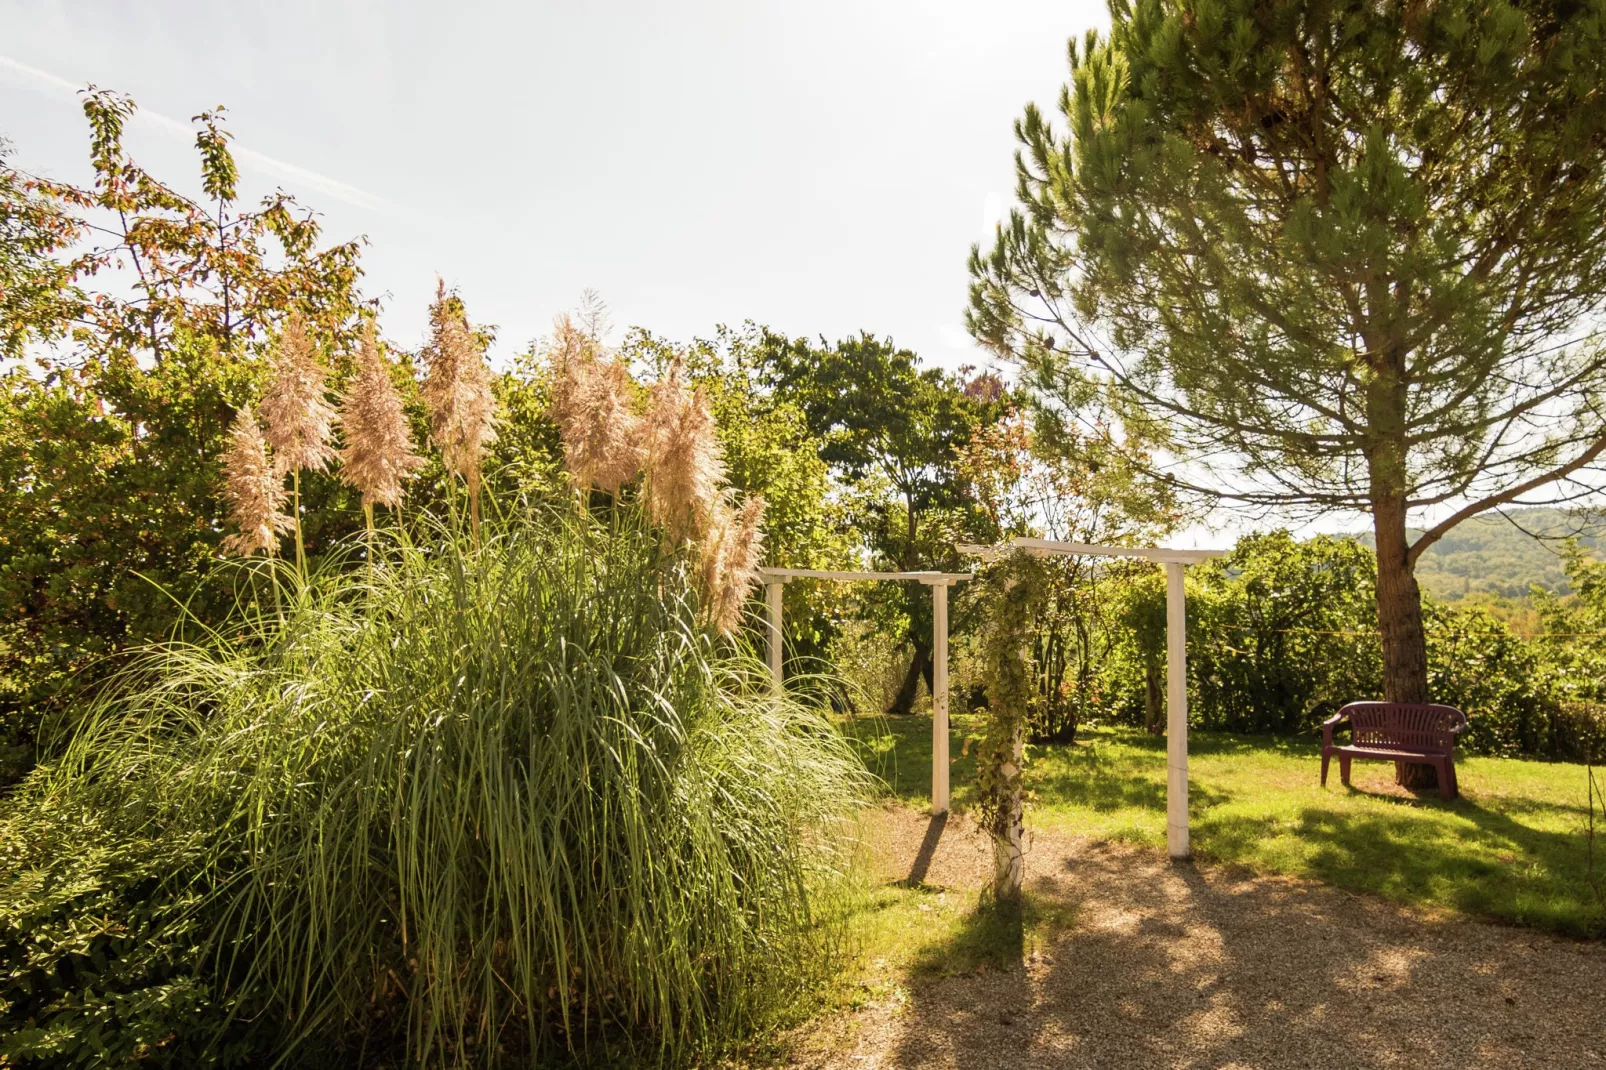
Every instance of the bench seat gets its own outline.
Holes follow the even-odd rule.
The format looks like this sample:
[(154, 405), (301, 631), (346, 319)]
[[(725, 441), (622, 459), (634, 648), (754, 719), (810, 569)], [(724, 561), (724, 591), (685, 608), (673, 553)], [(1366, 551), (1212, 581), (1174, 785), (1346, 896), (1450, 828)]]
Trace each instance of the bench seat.
[[(1403, 782), (1407, 764), (1426, 764), (1436, 769), (1441, 797), (1452, 800), (1458, 793), (1454, 760), (1455, 737), (1467, 727), (1468, 719), (1462, 711), (1444, 705), (1362, 702), (1345, 705), (1337, 714), (1323, 723), (1321, 783), (1325, 787), (1331, 758), (1338, 757), (1342, 784), (1350, 785), (1350, 764), (1353, 759), (1394, 761), (1397, 781)], [(1334, 733), (1347, 723), (1352, 741), (1346, 745), (1337, 744)]]

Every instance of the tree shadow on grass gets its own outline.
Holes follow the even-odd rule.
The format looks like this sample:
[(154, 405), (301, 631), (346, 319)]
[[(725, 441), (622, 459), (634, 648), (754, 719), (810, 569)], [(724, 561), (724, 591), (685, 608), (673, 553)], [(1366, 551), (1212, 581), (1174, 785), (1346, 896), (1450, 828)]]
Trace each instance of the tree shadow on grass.
[(1286, 813), (1205, 818), (1197, 826), (1197, 842), (1205, 854), (1224, 861), (1254, 862), (1275, 838), (1293, 834), (1305, 848), (1303, 863), (1310, 876), (1350, 890), (1379, 894), (1407, 904), (1441, 905), (1585, 938), (1606, 936), (1606, 906), (1587, 883), (1587, 847), (1582, 835), (1536, 829), (1465, 798), (1429, 804), (1469, 823), (1427, 819), (1422, 806), (1402, 799), (1394, 812), (1359, 814), (1321, 806), (1302, 807), (1291, 831)]
[(1024, 963), (1026, 922), (1030, 908), (1024, 900), (997, 903), (985, 897), (973, 911), (964, 917), (950, 938), (924, 947), (912, 959), (909, 970), (913, 976), (927, 979), (990, 971), (1008, 972), (1019, 968)]
[(901, 882), (904, 886), (913, 888), (923, 884), (949, 818), (949, 814), (945, 812), (932, 816), (912, 864), (908, 876)]
[[(996, 1052), (1005, 1047), (1015, 1050), (1030, 1049), (1043, 1022), (1033, 1011), (1034, 997), (1027, 957), (1037, 958), (1033, 947), (1074, 927), (1075, 908), (1059, 897), (1059, 890), (1044, 888), (1012, 901), (999, 902), (984, 894), (978, 906), (964, 918), (950, 938), (923, 948), (910, 962), (908, 982), (912, 1018), (922, 1025), (902, 1032), (892, 1064), (899, 1066), (925, 1066), (942, 1060), (942, 1052), (969, 1049)], [(982, 1065), (961, 1060), (960, 1065)]]
[[(1051, 806), (1080, 807), (1102, 812), (1133, 808), (1165, 813), (1167, 793), (1163, 750), (1158, 754), (1108, 753), (1097, 747), (1083, 750), (1067, 748), (1043, 760), (1030, 778), (1031, 787), (1039, 802)], [(1233, 796), (1228, 792), (1190, 779), (1190, 809), (1206, 808), (1228, 802)]]

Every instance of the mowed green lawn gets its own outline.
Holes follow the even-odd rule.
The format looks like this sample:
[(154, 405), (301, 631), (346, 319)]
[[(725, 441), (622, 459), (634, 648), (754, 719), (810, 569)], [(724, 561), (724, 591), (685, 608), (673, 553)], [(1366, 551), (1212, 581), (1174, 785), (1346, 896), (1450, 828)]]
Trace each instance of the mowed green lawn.
[[(1194, 852), (1204, 860), (1243, 864), (1259, 871), (1300, 875), (1422, 907), (1451, 909), (1581, 936), (1606, 937), (1606, 827), (1597, 830), (1593, 881), (1589, 863), (1586, 771), (1582, 765), (1499, 758), (1465, 758), (1457, 761), (1462, 798), (1446, 804), (1434, 792), (1416, 795), (1394, 786), (1392, 764), (1356, 762), (1351, 789), (1340, 785), (1336, 760), (1326, 788), (1319, 786), (1319, 741), (1195, 732), (1190, 735), (1190, 819)], [(1165, 742), (1137, 731), (1100, 727), (1074, 745), (1033, 748), (1028, 757), (1029, 825), (1163, 847), (1165, 836)], [(914, 717), (859, 720), (849, 725), (896, 796), (915, 807), (929, 804), (931, 721)], [(969, 717), (954, 717), (954, 808), (963, 810), (971, 800), (974, 766), (965, 739), (979, 725)]]

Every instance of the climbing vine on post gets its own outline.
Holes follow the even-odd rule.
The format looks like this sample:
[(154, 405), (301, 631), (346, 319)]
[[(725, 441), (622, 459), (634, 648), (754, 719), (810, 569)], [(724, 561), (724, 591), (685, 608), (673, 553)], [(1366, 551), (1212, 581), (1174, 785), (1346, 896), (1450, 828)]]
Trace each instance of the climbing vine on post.
[(988, 699), (987, 731), (978, 750), (977, 777), (980, 822), (994, 843), (994, 895), (1003, 903), (1019, 898), (1024, 875), (1023, 827), (1025, 796), (1023, 777), (1026, 739), (1037, 689), (1033, 687), (1032, 626), (1041, 585), (1041, 563), (1023, 552), (1013, 552), (983, 572), (983, 598), (987, 621), (982, 640), (982, 664)]

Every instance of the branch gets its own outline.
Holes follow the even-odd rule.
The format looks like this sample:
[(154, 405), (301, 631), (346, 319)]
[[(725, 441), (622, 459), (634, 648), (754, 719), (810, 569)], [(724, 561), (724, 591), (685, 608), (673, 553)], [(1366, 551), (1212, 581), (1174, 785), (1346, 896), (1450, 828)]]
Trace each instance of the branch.
[(1463, 521), (1495, 507), (1512, 502), (1524, 494), (1548, 483), (1559, 480), (1584, 467), (1606, 450), (1606, 437), (1598, 439), (1585, 451), (1568, 463), (1500, 492), (1470, 504), (1424, 533), (1408, 551), (1406, 564), (1411, 568), (1427, 548)]

